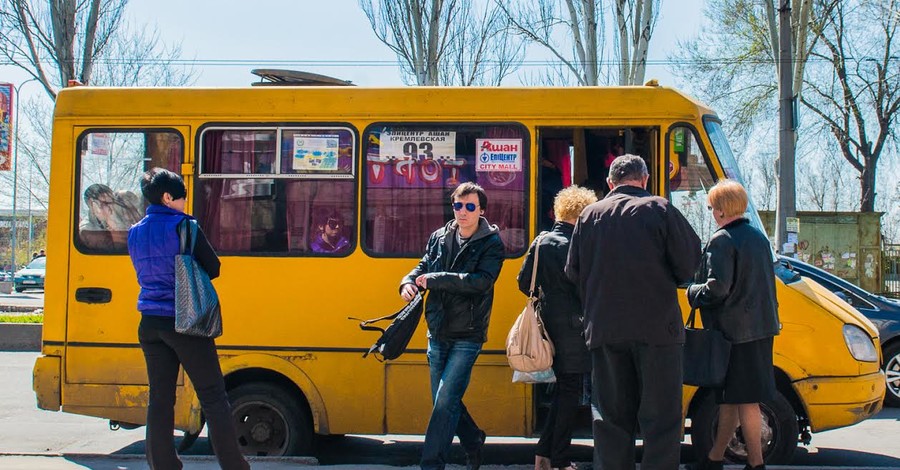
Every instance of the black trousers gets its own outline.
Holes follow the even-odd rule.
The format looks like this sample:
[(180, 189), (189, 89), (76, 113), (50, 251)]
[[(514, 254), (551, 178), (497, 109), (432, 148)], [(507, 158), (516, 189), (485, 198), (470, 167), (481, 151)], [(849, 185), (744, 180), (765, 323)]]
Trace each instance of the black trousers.
[(592, 350), (592, 398), (594, 453), (594, 468), (604, 470), (634, 469), (636, 458), (635, 438), (638, 423), (643, 437), (642, 470), (675, 470), (679, 468), (682, 424), (682, 345), (665, 345), (659, 346), (636, 343), (607, 344)]
[(182, 469), (182, 464), (177, 455), (173, 439), (175, 394), (179, 366), (183, 366), (195, 389), (208, 425), (209, 437), (221, 468), (242, 470), (250, 468), (240, 451), (223, 377), (218, 360), (214, 339), (189, 336), (163, 329), (146, 326), (142, 320), (138, 335), (147, 365), (149, 385), (149, 400), (146, 435), (146, 454), (150, 468), (156, 470)]
[(548, 457), (553, 468), (564, 468), (571, 465), (570, 449), (573, 429), (576, 423), (578, 407), (582, 397), (584, 374), (579, 373), (557, 374), (557, 381), (554, 387), (551, 406), (535, 452), (539, 456)]

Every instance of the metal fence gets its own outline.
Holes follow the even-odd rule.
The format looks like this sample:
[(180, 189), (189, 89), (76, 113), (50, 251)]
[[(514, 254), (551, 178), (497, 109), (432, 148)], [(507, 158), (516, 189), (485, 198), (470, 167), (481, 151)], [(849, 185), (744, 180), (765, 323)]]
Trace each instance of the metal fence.
[(882, 263), (884, 269), (883, 276), (883, 295), (898, 298), (900, 298), (900, 244), (885, 244), (883, 248)]

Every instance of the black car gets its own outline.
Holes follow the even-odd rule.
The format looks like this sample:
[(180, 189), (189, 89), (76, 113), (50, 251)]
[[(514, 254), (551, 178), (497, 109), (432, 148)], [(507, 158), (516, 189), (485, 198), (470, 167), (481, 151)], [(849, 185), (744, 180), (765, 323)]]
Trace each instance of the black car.
[(803, 277), (809, 278), (831, 291), (854, 307), (868, 318), (878, 328), (883, 354), (883, 368), (886, 376), (887, 388), (885, 399), (885, 404), (893, 407), (900, 407), (900, 301), (873, 294), (833, 274), (811, 265), (798, 260), (781, 256), (779, 258), (782, 265)]

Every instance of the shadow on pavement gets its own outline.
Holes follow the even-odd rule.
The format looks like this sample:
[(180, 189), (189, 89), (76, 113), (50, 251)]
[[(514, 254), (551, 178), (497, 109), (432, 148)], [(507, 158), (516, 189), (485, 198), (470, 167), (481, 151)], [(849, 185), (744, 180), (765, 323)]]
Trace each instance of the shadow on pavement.
[[(321, 465), (353, 465), (376, 464), (395, 466), (416, 466), (422, 449), (422, 440), (389, 440), (383, 437), (352, 436), (319, 436), (315, 456)], [(900, 458), (853, 450), (821, 447), (807, 448), (800, 446), (794, 455), (791, 466), (816, 468), (826, 466), (871, 467), (900, 467)], [(535, 441), (516, 443), (493, 443), (489, 441), (483, 451), (484, 465), (533, 465)], [(592, 447), (589, 441), (581, 440), (573, 445), (572, 452), (573, 461), (581, 463), (592, 462)], [(114, 452), (115, 456), (136, 456), (136, 464), (143, 462), (145, 447), (142, 439)], [(199, 437), (190, 449), (179, 454), (189, 456), (212, 455), (212, 450), (206, 437)], [(451, 453), (451, 463), (464, 464), (465, 460), (464, 450), (458, 444), (454, 444)], [(695, 462), (691, 444), (681, 444), (681, 463)], [(104, 467), (87, 467), (95, 470), (117, 469), (116, 466)], [(638, 460), (643, 449), (638, 445)], [(881, 414), (880, 419), (894, 419)], [(900, 418), (900, 410), (896, 410), (896, 416)], [(177, 447), (180, 442), (180, 436), (175, 443)], [(146, 467), (137, 466), (132, 468), (142, 469)]]

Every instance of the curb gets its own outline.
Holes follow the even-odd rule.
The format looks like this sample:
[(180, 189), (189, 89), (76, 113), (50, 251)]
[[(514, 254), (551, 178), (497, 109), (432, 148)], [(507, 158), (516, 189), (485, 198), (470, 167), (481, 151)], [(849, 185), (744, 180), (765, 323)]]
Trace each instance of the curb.
[(42, 324), (32, 323), (0, 323), (0, 351), (26, 351), (37, 352), (41, 350), (42, 338)]
[(28, 306), (16, 305), (2, 305), (0, 308), (0, 312), (9, 313), (32, 313), (40, 311), (43, 311), (43, 307)]

